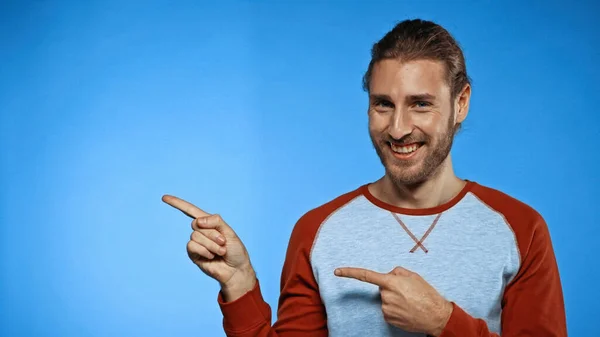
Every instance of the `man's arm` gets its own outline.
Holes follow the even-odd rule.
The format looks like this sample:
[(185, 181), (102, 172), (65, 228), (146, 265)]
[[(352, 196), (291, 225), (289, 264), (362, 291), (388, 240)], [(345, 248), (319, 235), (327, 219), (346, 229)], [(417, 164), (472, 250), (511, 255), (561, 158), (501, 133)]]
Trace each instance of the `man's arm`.
[[(530, 235), (521, 235), (517, 234), (521, 256), (521, 266), (518, 273), (505, 290), (502, 303), (502, 336), (506, 337), (519, 336), (545, 336), (560, 337), (567, 336), (566, 321), (564, 306), (563, 294), (556, 260), (547, 226), (542, 217), (538, 216)], [(497, 336), (497, 334), (490, 333), (486, 324), (483, 320), (472, 317), (453, 302), (453, 311), (440, 337), (468, 337)]]
[(253, 289), (242, 296), (230, 302), (225, 302), (222, 293), (219, 294), (218, 301), (224, 317), (224, 329), (228, 337), (261, 337), (265, 336), (274, 337), (285, 337), (306, 336), (324, 337), (328, 335), (325, 309), (321, 300), (317, 284), (313, 274), (310, 259), (310, 253), (318, 225), (321, 221), (318, 215), (313, 212), (309, 212), (297, 222), (292, 233), (288, 247), (281, 278), (281, 292), (279, 300), (278, 319), (271, 327), (271, 308), (263, 299), (258, 281)]

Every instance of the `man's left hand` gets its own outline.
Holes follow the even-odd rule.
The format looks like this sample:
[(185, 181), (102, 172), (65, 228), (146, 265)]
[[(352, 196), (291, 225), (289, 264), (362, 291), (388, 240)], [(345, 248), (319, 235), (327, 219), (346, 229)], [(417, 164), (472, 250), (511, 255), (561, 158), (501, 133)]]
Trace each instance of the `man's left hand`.
[(423, 333), (433, 336), (439, 336), (444, 328), (453, 310), (452, 304), (444, 298), (418, 274), (401, 267), (397, 267), (390, 272), (386, 274), (360, 268), (338, 268), (334, 271), (336, 276), (352, 278), (379, 286), (382, 302), (382, 310), (385, 321), (406, 331)]

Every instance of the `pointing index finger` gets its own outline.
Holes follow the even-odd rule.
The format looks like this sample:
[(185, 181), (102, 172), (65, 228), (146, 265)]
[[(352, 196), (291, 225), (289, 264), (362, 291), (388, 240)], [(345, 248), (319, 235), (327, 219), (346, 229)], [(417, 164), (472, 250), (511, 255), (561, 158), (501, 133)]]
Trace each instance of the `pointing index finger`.
[(388, 276), (374, 271), (362, 268), (345, 267), (343, 268), (337, 268), (335, 271), (335, 275), (340, 277), (353, 278), (358, 280), (376, 285), (381, 287), (387, 284)]
[(165, 195), (162, 197), (162, 201), (179, 210), (191, 218), (194, 219), (201, 217), (209, 216), (210, 215), (194, 205), (182, 199), (169, 195)]

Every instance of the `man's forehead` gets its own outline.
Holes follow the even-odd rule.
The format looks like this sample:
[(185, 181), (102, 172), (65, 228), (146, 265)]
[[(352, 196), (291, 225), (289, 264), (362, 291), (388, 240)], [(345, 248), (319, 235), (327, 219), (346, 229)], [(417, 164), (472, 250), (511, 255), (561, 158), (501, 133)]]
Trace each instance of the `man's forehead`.
[(381, 61), (374, 65), (370, 83), (370, 90), (372, 94), (379, 94), (391, 96), (423, 94), (423, 93), (440, 94), (449, 90), (445, 77), (445, 70), (444, 65), (441, 61), (427, 60), (413, 60), (404, 62), (396, 59), (387, 59)]

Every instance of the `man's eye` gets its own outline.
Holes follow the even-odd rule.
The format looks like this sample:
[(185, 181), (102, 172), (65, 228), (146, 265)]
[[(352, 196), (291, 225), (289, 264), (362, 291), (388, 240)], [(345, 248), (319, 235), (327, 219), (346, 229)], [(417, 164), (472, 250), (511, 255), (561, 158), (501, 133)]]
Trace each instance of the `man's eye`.
[(393, 104), (389, 101), (385, 100), (379, 100), (375, 102), (375, 105), (379, 107), (388, 108), (393, 108)]
[(431, 106), (431, 103), (424, 101), (419, 101), (415, 102), (415, 107), (420, 108), (425, 108)]

